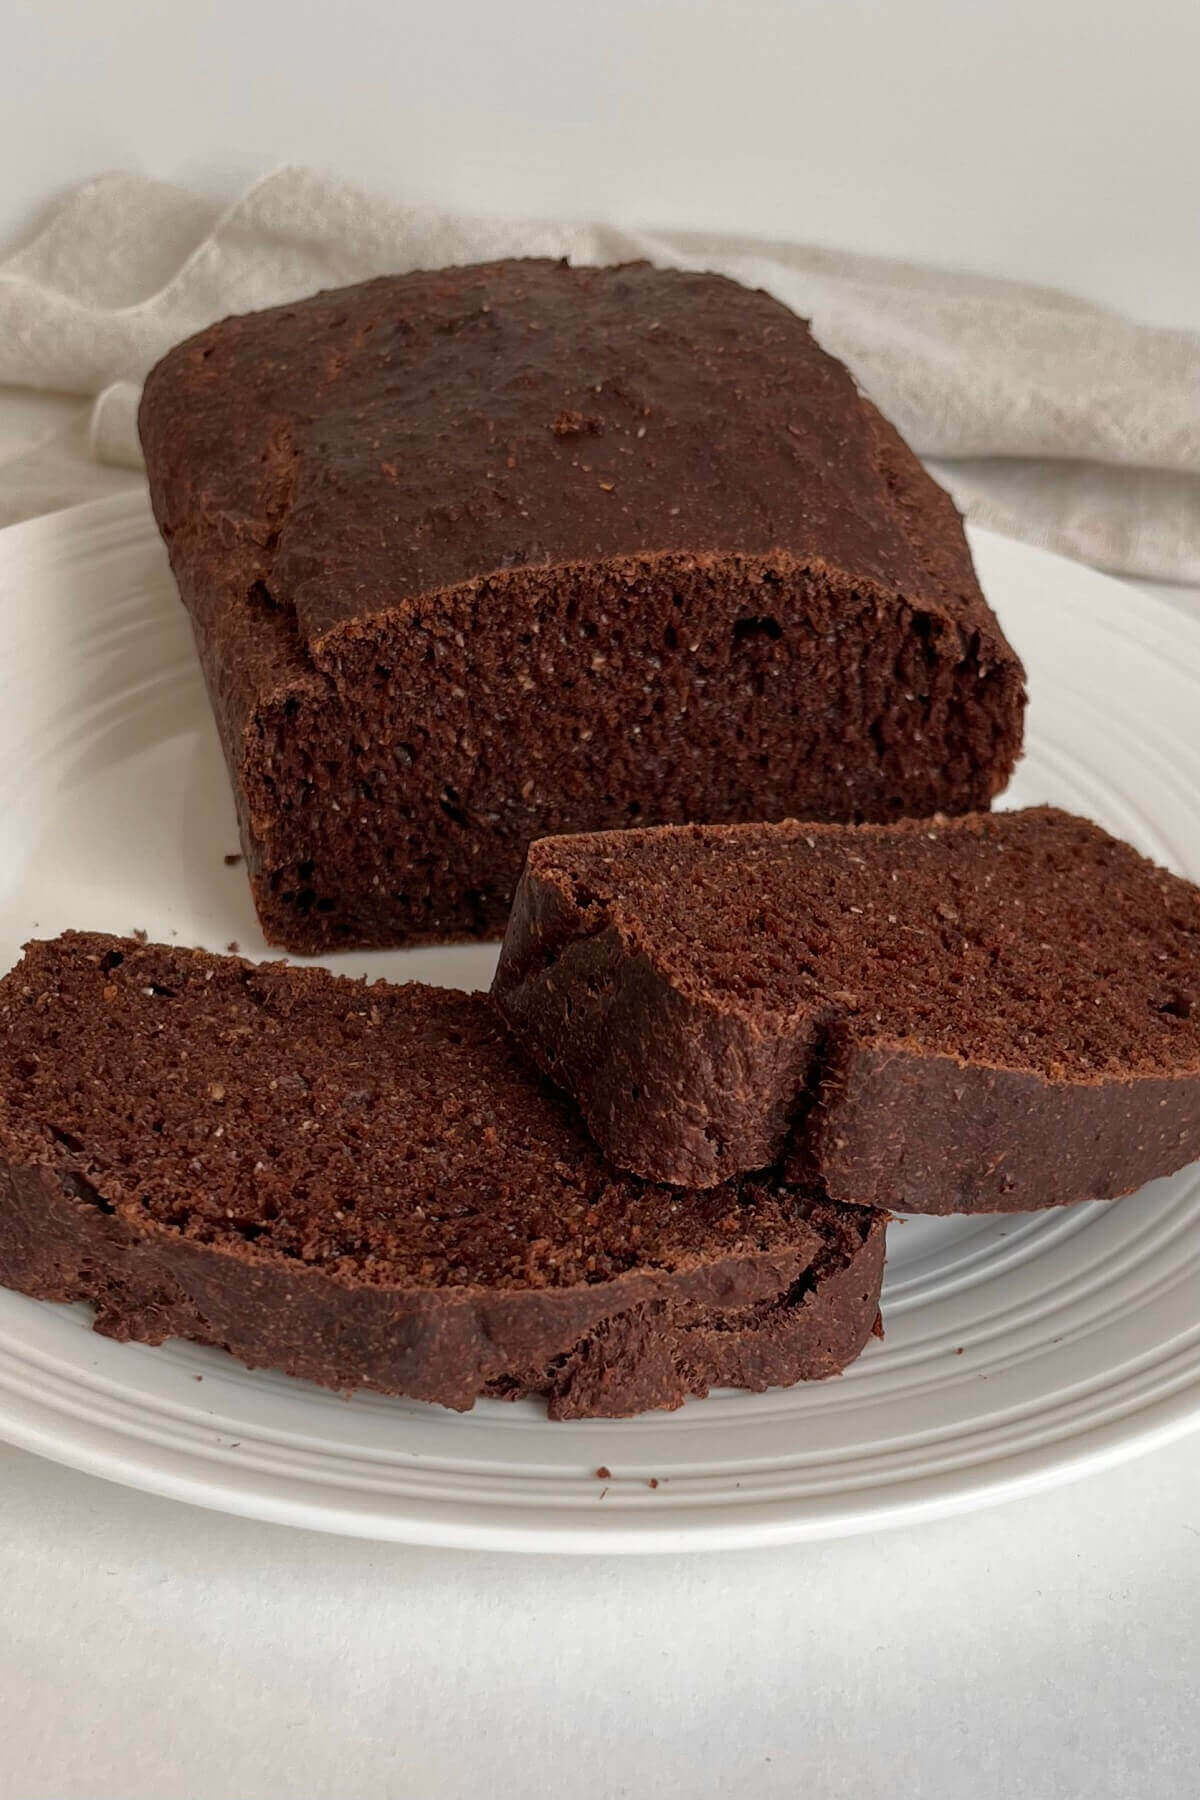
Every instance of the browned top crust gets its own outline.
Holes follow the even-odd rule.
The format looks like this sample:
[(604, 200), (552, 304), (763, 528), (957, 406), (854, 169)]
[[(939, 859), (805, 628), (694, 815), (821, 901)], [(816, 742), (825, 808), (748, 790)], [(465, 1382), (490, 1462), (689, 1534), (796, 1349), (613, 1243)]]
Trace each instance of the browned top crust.
[(768, 295), (715, 275), (657, 270), (645, 263), (589, 269), (529, 259), (391, 276), (217, 324), (169, 352), (148, 377), (139, 418), (155, 509), (192, 611), (220, 604), (221, 590), (251, 591), (293, 613), (300, 641), (319, 664), (337, 661), (332, 638), (383, 612), (418, 606), (422, 597), (502, 572), (669, 553), (782, 554), (801, 565), (831, 567), (994, 640), (996, 659), (1013, 659), (979, 590), (955, 507), (800, 319)]

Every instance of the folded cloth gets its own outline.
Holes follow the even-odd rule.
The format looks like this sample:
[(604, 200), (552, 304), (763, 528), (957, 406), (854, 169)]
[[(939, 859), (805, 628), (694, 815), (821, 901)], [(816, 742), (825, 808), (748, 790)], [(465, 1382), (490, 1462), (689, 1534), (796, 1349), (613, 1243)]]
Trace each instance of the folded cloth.
[[(1149, 327), (1053, 290), (826, 250), (719, 235), (473, 218), (395, 204), (304, 169), (284, 168), (262, 179), (227, 210), (172, 186), (123, 173), (98, 178), (54, 205), (34, 239), (0, 268), (0, 446), (0, 523), (131, 484), (140, 461), (134, 421), (140, 381), (166, 348), (217, 318), (385, 272), (513, 255), (551, 255), (588, 263), (647, 257), (661, 265), (709, 268), (766, 289), (812, 321), (818, 339), (845, 362), (975, 521), (1114, 570), (1175, 581), (1200, 582), (1200, 334)], [(37, 402), (14, 389), (77, 399)]]

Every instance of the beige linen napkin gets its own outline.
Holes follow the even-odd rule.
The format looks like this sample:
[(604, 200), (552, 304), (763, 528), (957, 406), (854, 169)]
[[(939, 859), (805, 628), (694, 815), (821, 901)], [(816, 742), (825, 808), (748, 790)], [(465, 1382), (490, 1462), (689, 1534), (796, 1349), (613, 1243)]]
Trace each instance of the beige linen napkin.
[(216, 318), (388, 271), (523, 253), (605, 262), (643, 255), (662, 265), (711, 268), (767, 289), (804, 316), (951, 489), (969, 518), (1107, 568), (1159, 579), (1200, 582), (1200, 335), (1145, 326), (1053, 290), (819, 249), (714, 235), (471, 218), (399, 205), (303, 169), (285, 168), (261, 180), (226, 210), (175, 187), (134, 175), (104, 175), (57, 203), (32, 241), (0, 265), (0, 523), (130, 485), (140, 461), (134, 424), (139, 383), (166, 348)]

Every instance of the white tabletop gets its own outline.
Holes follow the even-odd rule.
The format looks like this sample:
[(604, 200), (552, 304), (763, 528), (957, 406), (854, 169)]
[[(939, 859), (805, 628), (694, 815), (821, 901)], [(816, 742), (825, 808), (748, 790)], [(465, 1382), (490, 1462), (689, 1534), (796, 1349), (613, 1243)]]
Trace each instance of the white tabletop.
[(0, 1792), (12, 1800), (355, 1800), (544, 1795), (563, 1800), (631, 1795), (943, 1800), (1195, 1800), (1200, 1534), (1200, 1436), (1104, 1475), (1009, 1507), (903, 1532), (806, 1547), (713, 1556), (580, 1560), (408, 1550), (254, 1524), (135, 1494), (10, 1451), (0, 1452), (3, 1486)]

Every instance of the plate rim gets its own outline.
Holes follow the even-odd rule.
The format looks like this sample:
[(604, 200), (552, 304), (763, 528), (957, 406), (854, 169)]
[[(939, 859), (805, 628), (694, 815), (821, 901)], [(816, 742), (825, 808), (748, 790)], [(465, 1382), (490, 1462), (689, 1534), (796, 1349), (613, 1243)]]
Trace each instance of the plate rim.
[[(1091, 1422), (1026, 1449), (1007, 1449), (955, 1471), (942, 1465), (918, 1475), (881, 1477), (874, 1485), (828, 1496), (753, 1500), (690, 1505), (664, 1494), (632, 1515), (624, 1507), (603, 1511), (608, 1488), (645, 1487), (644, 1476), (617, 1473), (582, 1497), (578, 1508), (517, 1502), (400, 1499), (383, 1493), (351, 1505), (347, 1489), (297, 1474), (241, 1470), (237, 1461), (137, 1438), (110, 1425), (75, 1417), (44, 1399), (15, 1391), (0, 1367), (0, 1438), (28, 1451), (115, 1483), (202, 1507), (269, 1522), (373, 1539), (434, 1547), (552, 1553), (672, 1553), (822, 1540), (943, 1518), (1069, 1483), (1174, 1442), (1200, 1427), (1200, 1373), (1116, 1416)], [(129, 530), (154, 530), (144, 489), (130, 491), (19, 522), (0, 531), (0, 564), (6, 551), (32, 563), (42, 556), (97, 556), (121, 546)], [(967, 528), (973, 550), (986, 542), (990, 554), (1051, 573), (1058, 568), (1129, 596), (1143, 648), (1163, 658), (1192, 626), (1180, 605), (1064, 556), (984, 528)]]

